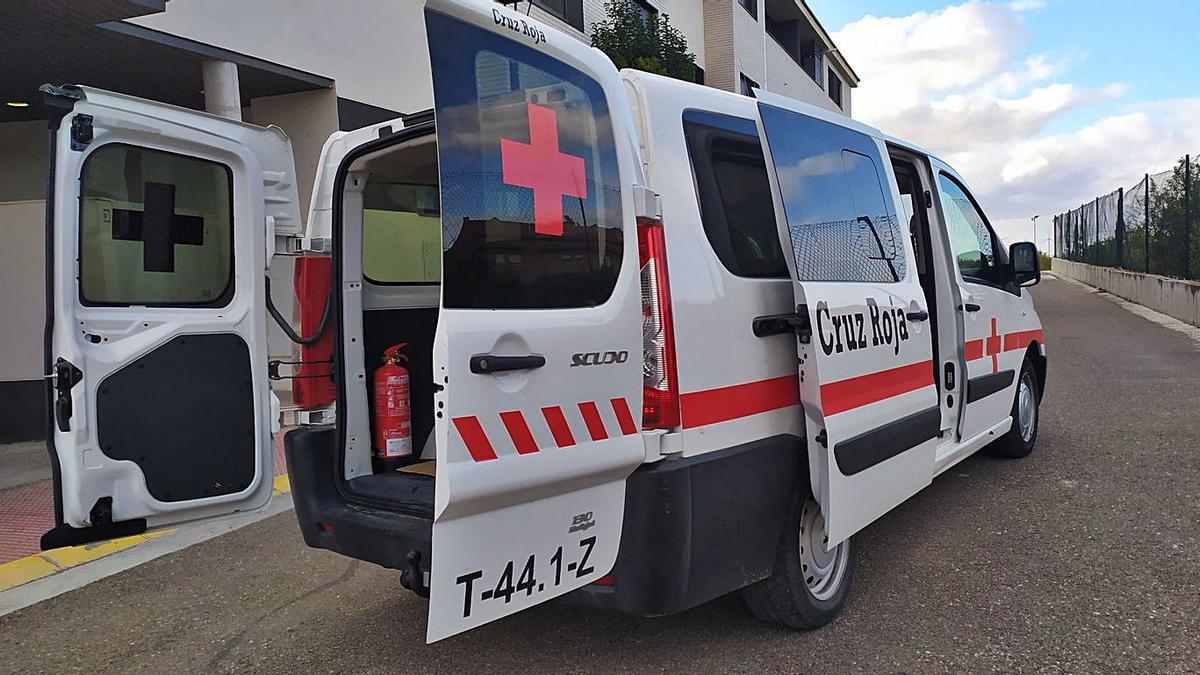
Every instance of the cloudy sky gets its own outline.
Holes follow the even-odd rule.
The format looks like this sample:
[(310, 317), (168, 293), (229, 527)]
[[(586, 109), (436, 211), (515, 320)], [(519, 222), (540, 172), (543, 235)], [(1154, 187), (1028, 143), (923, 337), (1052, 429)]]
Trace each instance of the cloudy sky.
[(1053, 215), (1121, 186), (1132, 187), (1144, 174), (1168, 169), (1185, 153), (1200, 154), (1200, 0), (1010, 0), (951, 2), (944, 0), (807, 0), (863, 82), (852, 94), (853, 117), (930, 148), (962, 173), (1003, 238), (1012, 241), (1031, 238), (1030, 216), (1040, 213), (1038, 240), (1044, 248)]

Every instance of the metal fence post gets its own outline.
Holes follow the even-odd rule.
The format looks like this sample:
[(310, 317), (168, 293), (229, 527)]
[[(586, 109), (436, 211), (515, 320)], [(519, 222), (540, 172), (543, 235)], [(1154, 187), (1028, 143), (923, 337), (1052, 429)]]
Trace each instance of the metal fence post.
[(1145, 177), (1144, 212), (1144, 224), (1145, 246), (1144, 254), (1145, 262), (1145, 272), (1150, 273), (1150, 233), (1149, 229), (1150, 217), (1150, 194), (1151, 184), (1148, 172)]
[(1093, 260), (1095, 265), (1100, 265), (1100, 234), (1099, 230), (1100, 220), (1100, 197), (1094, 199), (1093, 210), (1093, 227), (1095, 238), (1093, 249)]
[(1123, 268), (1125, 250), (1125, 233), (1124, 210), (1124, 189), (1122, 186), (1118, 191), (1117, 216), (1115, 235), (1115, 266), (1119, 268)]
[(1190, 267), (1191, 248), (1190, 239), (1190, 232), (1192, 228), (1190, 203), (1191, 181), (1190, 155), (1185, 155), (1184, 188), (1184, 220), (1183, 227), (1184, 231), (1183, 260), (1183, 278), (1191, 278)]

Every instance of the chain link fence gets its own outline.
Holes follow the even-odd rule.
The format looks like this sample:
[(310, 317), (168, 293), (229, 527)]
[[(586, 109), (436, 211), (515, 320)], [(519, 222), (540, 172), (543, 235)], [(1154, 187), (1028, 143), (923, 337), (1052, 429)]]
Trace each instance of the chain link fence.
[(1069, 260), (1184, 279), (1200, 279), (1200, 162), (1194, 154), (1181, 158), (1174, 168), (1154, 175), (1147, 174), (1133, 187), (1121, 188), (1054, 217), (1055, 255)]

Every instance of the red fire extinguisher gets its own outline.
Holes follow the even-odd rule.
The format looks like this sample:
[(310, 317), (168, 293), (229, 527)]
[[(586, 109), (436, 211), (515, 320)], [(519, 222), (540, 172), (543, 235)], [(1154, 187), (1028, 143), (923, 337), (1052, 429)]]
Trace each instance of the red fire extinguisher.
[(395, 469), (412, 454), (409, 372), (400, 362), (408, 363), (408, 357), (401, 351), (406, 347), (406, 343), (385, 349), (383, 363), (375, 372), (373, 380), (374, 412), (374, 429), (373, 446), (378, 470), (386, 471)]

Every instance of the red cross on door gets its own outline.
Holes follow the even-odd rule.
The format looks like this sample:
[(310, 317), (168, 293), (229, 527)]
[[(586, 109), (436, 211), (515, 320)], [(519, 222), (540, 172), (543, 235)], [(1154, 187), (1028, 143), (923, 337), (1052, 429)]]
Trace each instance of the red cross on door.
[(992, 361), (993, 373), (998, 372), (998, 355), (1002, 350), (1002, 338), (997, 329), (997, 318), (991, 318), (991, 332), (985, 341), (985, 354), (991, 357)]
[(530, 143), (526, 144), (509, 139), (501, 139), (502, 176), (505, 184), (533, 189), (534, 203), (534, 232), (557, 237), (563, 235), (563, 195), (585, 199), (587, 195), (585, 161), (581, 158), (560, 152), (556, 114), (552, 109), (528, 102), (527, 107)]

